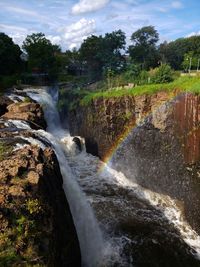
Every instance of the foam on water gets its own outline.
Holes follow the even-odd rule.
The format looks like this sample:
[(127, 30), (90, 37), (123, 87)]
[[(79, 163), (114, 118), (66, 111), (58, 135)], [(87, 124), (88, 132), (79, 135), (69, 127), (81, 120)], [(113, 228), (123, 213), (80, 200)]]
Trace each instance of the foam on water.
[[(168, 196), (160, 194), (147, 190), (135, 183), (131, 181), (122, 173), (115, 170), (104, 163), (100, 162), (96, 157), (83, 152), (71, 160), (71, 165), (74, 166), (75, 171), (80, 183), (85, 190), (93, 192), (101, 190), (104, 191), (108, 190), (108, 187), (111, 186), (113, 190), (115, 185), (117, 189), (124, 188), (130, 191), (139, 198), (143, 200), (147, 200), (150, 204), (163, 213), (163, 218), (167, 218), (174, 226), (178, 230), (182, 237), (185, 242), (192, 248), (197, 252), (193, 255), (200, 259), (200, 236), (193, 230), (189, 224), (185, 221), (181, 211), (176, 202)], [(88, 199), (92, 205), (96, 202), (103, 202), (108, 201), (106, 197), (100, 196), (89, 195)], [(98, 169), (100, 164), (105, 164), (103, 172), (98, 174)], [(112, 201), (114, 201), (119, 205), (121, 204), (121, 200), (112, 198)], [(122, 242), (117, 244), (119, 245), (118, 250), (125, 244)], [(78, 162), (78, 167), (75, 166), (75, 162)]]
[(10, 101), (11, 99), (14, 103), (18, 103), (19, 101), (23, 101), (26, 99), (24, 98), (26, 97), (15, 94), (11, 94), (7, 96), (10, 98)]
[(10, 123), (16, 127), (16, 128), (20, 129), (31, 130), (31, 128), (27, 122), (26, 121), (18, 120), (10, 119), (9, 118), (8, 123)]

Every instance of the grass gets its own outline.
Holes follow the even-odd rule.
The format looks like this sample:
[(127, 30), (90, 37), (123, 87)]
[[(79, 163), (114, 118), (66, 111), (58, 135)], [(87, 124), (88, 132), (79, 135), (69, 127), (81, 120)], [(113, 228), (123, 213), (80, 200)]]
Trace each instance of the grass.
[(88, 93), (81, 101), (81, 105), (86, 105), (90, 103), (93, 99), (96, 99), (101, 97), (105, 98), (120, 97), (130, 95), (136, 96), (139, 95), (143, 95), (147, 94), (151, 95), (158, 92), (163, 91), (171, 92), (171, 91), (190, 92), (199, 94), (200, 92), (200, 77), (196, 76), (198, 77), (180, 77), (174, 81), (170, 83), (160, 84), (151, 84), (138, 86), (128, 89), (127, 89), (120, 87), (111, 89), (106, 91), (92, 92)]

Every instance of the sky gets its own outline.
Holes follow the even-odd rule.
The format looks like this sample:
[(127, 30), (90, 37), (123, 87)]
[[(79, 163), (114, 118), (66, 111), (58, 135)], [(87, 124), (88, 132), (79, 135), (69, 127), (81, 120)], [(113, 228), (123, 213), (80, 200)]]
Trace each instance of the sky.
[(170, 41), (181, 37), (185, 37), (193, 35), (200, 35), (200, 21), (199, 17), (200, 11), (200, 0), (120, 0), (19, 0), (0, 0), (0, 31), (5, 33), (12, 37), (15, 43), (21, 44), (28, 34), (39, 32), (43, 32), (46, 36), (54, 44), (59, 44), (63, 51), (76, 47), (78, 48), (84, 39), (91, 35), (103, 35), (107, 32), (111, 32), (120, 29), (126, 33), (127, 39), (127, 43), (130, 44), (130, 38), (132, 33), (143, 26), (153, 25), (159, 33), (161, 42), (165, 40)]

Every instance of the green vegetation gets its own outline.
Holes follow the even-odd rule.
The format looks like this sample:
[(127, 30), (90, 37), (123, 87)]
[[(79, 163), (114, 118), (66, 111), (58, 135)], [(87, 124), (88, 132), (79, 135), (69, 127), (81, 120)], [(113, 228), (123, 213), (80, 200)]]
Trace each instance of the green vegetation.
[(46, 39), (44, 34), (42, 33), (34, 33), (32, 34), (27, 36), (24, 42), (23, 43), (23, 48), (26, 52), (28, 56), (28, 71), (33, 70), (37, 73), (43, 73), (47, 74), (51, 77), (56, 77), (58, 69), (57, 61), (56, 58), (55, 54), (60, 52), (60, 48), (56, 45), (52, 45), (50, 41)]
[(40, 213), (40, 212), (42, 209), (41, 205), (38, 199), (28, 199), (26, 203), (26, 207), (30, 214), (36, 214)]
[(9, 145), (2, 142), (0, 142), (0, 161), (1, 161), (6, 157), (12, 152), (12, 146)]
[(83, 100), (84, 96), (86, 96), (89, 92), (85, 90), (81, 90), (80, 88), (76, 88), (76, 89), (67, 90), (63, 89), (60, 90), (60, 98), (58, 102), (58, 111), (65, 110), (65, 109), (71, 111), (76, 108), (79, 104), (82, 98)]
[(23, 102), (26, 103), (32, 102), (31, 98), (27, 96), (25, 97)]
[(133, 45), (130, 46), (129, 49), (130, 56), (135, 63), (141, 64), (143, 70), (144, 69), (150, 69), (148, 68), (157, 66), (157, 62), (158, 56), (156, 45), (159, 39), (159, 35), (157, 31), (155, 30), (153, 26), (146, 26), (142, 28), (133, 33), (131, 37), (131, 42), (132, 40)]
[(159, 39), (159, 34), (153, 26), (149, 25), (141, 28), (132, 33), (131, 38), (131, 44), (127, 50), (125, 33), (119, 30), (97, 36), (93, 35), (84, 40), (79, 49), (67, 50), (63, 53), (58, 45), (54, 45), (47, 39), (43, 33), (34, 33), (26, 37), (23, 43), (23, 51), (14, 43), (10, 37), (3, 33), (0, 33), (0, 87), (1, 89), (10, 87), (15, 84), (25, 83), (26, 84), (42, 84), (56, 81), (60, 82), (76, 84), (82, 82), (81, 88), (85, 86), (89, 83), (94, 83), (102, 81), (102, 88), (103, 90), (121, 86), (131, 83), (141, 85), (154, 82), (155, 83), (171, 82), (174, 78), (170, 67), (174, 70), (189, 72), (200, 69), (200, 36), (194, 36), (186, 38), (180, 38), (171, 42), (164, 42), (158, 45)]
[(152, 72), (152, 76), (151, 78), (152, 82), (157, 84), (162, 83), (168, 83), (172, 81), (173, 81), (173, 72), (170, 66), (171, 65), (164, 64), (159, 67), (155, 68)]
[(12, 38), (11, 38), (7, 35), (3, 33), (0, 33), (0, 75), (4, 75), (6, 76), (13, 75), (20, 72), (22, 68), (22, 62), (20, 57), (21, 53), (20, 47), (13, 42)]
[(127, 95), (134, 95), (134, 96), (146, 94), (152, 94), (156, 93), (160, 91), (164, 91), (171, 92), (177, 90), (181, 92), (184, 91), (195, 93), (200, 93), (200, 77), (181, 77), (176, 80), (170, 83), (156, 84), (148, 84), (134, 87), (129, 89), (125, 89), (122, 87), (114, 88), (110, 90), (98, 92), (91, 92), (86, 95), (81, 101), (82, 106), (83, 105), (87, 105), (88, 104), (94, 99), (101, 97), (107, 98), (114, 97), (119, 97)]
[(20, 74), (23, 69), (24, 66), (22, 61), (20, 57), (21, 53), (20, 47), (13, 42), (11, 38), (7, 35), (3, 33), (0, 33), (0, 90), (5, 89), (11, 87), (14, 83), (15, 85), (18, 79), (19, 81)]
[[(16, 199), (6, 204), (9, 212), (7, 216), (8, 225), (6, 227), (6, 231), (0, 233), (0, 266), (32, 266), (44, 266), (44, 264), (37, 264), (38, 260), (42, 262), (46, 255), (44, 250), (42, 250), (39, 248), (41, 240), (43, 240), (44, 231), (41, 230), (43, 226), (41, 223), (41, 219), (44, 215), (44, 211), (40, 204), (38, 199), (29, 199), (24, 205), (20, 205), (20, 201)], [(40, 259), (38, 258), (38, 254), (40, 255)], [(12, 208), (18, 206), (14, 209)]]

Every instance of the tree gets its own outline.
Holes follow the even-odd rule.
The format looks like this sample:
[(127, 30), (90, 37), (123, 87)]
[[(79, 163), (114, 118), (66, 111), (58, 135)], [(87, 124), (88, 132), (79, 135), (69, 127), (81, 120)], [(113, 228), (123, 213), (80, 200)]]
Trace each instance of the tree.
[[(184, 38), (180, 38), (174, 41), (168, 43), (166, 42), (160, 44), (159, 49), (159, 53), (161, 56), (161, 58), (164, 58), (166, 63), (170, 64), (173, 69), (179, 70), (187, 67), (185, 66), (189, 64), (188, 63), (186, 59), (189, 57), (185, 54), (191, 53), (190, 54), (192, 53), (193, 58), (199, 58), (200, 52), (200, 36), (191, 36), (193, 37)], [(197, 62), (192, 62), (193, 66), (197, 65)]]
[(46, 73), (50, 75), (51, 76), (55, 76), (58, 69), (56, 57), (56, 54), (60, 53), (60, 47), (56, 45), (52, 45), (50, 41), (46, 39), (44, 34), (42, 33), (34, 33), (32, 34), (27, 36), (24, 42), (23, 43), (23, 48), (26, 52), (28, 55), (28, 64), (29, 70), (33, 71), (34, 70), (41, 73)]
[(71, 51), (72, 50), (68, 50), (65, 52), (66, 58), (66, 62), (68, 73), (72, 75), (82, 75), (84, 71), (84, 60), (81, 60), (80, 53), (80, 51), (75, 48)]
[(125, 65), (125, 61), (123, 56), (121, 52), (125, 49), (126, 41), (125, 42), (126, 38), (125, 33), (120, 30), (116, 31), (111, 32), (113, 33), (107, 33), (103, 39), (103, 47), (102, 56), (104, 68), (108, 68), (115, 72), (116, 72), (122, 69)]
[(184, 59), (182, 63), (182, 68), (186, 71), (188, 71), (192, 69), (197, 69), (197, 67), (199, 64), (200, 58), (200, 54), (195, 54), (194, 51), (189, 51), (189, 52), (184, 54)]
[(155, 67), (157, 64), (158, 59), (158, 55), (156, 47), (156, 43), (157, 43), (159, 39), (159, 35), (157, 31), (155, 30), (153, 26), (146, 26), (142, 28), (133, 33), (131, 37), (131, 40), (133, 44), (129, 47), (129, 52), (132, 59), (134, 63), (137, 63), (142, 64), (143, 69), (147, 69), (151, 67)]
[(124, 66), (125, 62), (124, 58), (121, 53), (122, 50), (125, 49), (125, 34), (120, 30), (111, 33), (107, 33), (104, 37), (100, 36), (95, 36), (93, 35), (87, 38), (82, 44), (79, 51), (80, 53), (80, 57), (88, 69), (89, 74), (92, 78), (97, 79), (101, 77), (103, 72), (109, 69), (115, 72), (119, 70)]
[(103, 48), (103, 40), (102, 36), (96, 36), (92, 35), (85, 40), (84, 41), (81, 46), (79, 51), (80, 53), (80, 59), (86, 64), (88, 71), (89, 74), (91, 78), (97, 79), (101, 76), (103, 64), (102, 52)]
[(13, 42), (12, 38), (11, 38), (7, 35), (3, 33), (0, 33), (0, 63), (1, 61), (0, 68), (0, 75), (12, 75), (20, 72), (22, 67), (22, 62), (20, 56), (22, 52), (20, 49), (20, 47)]

